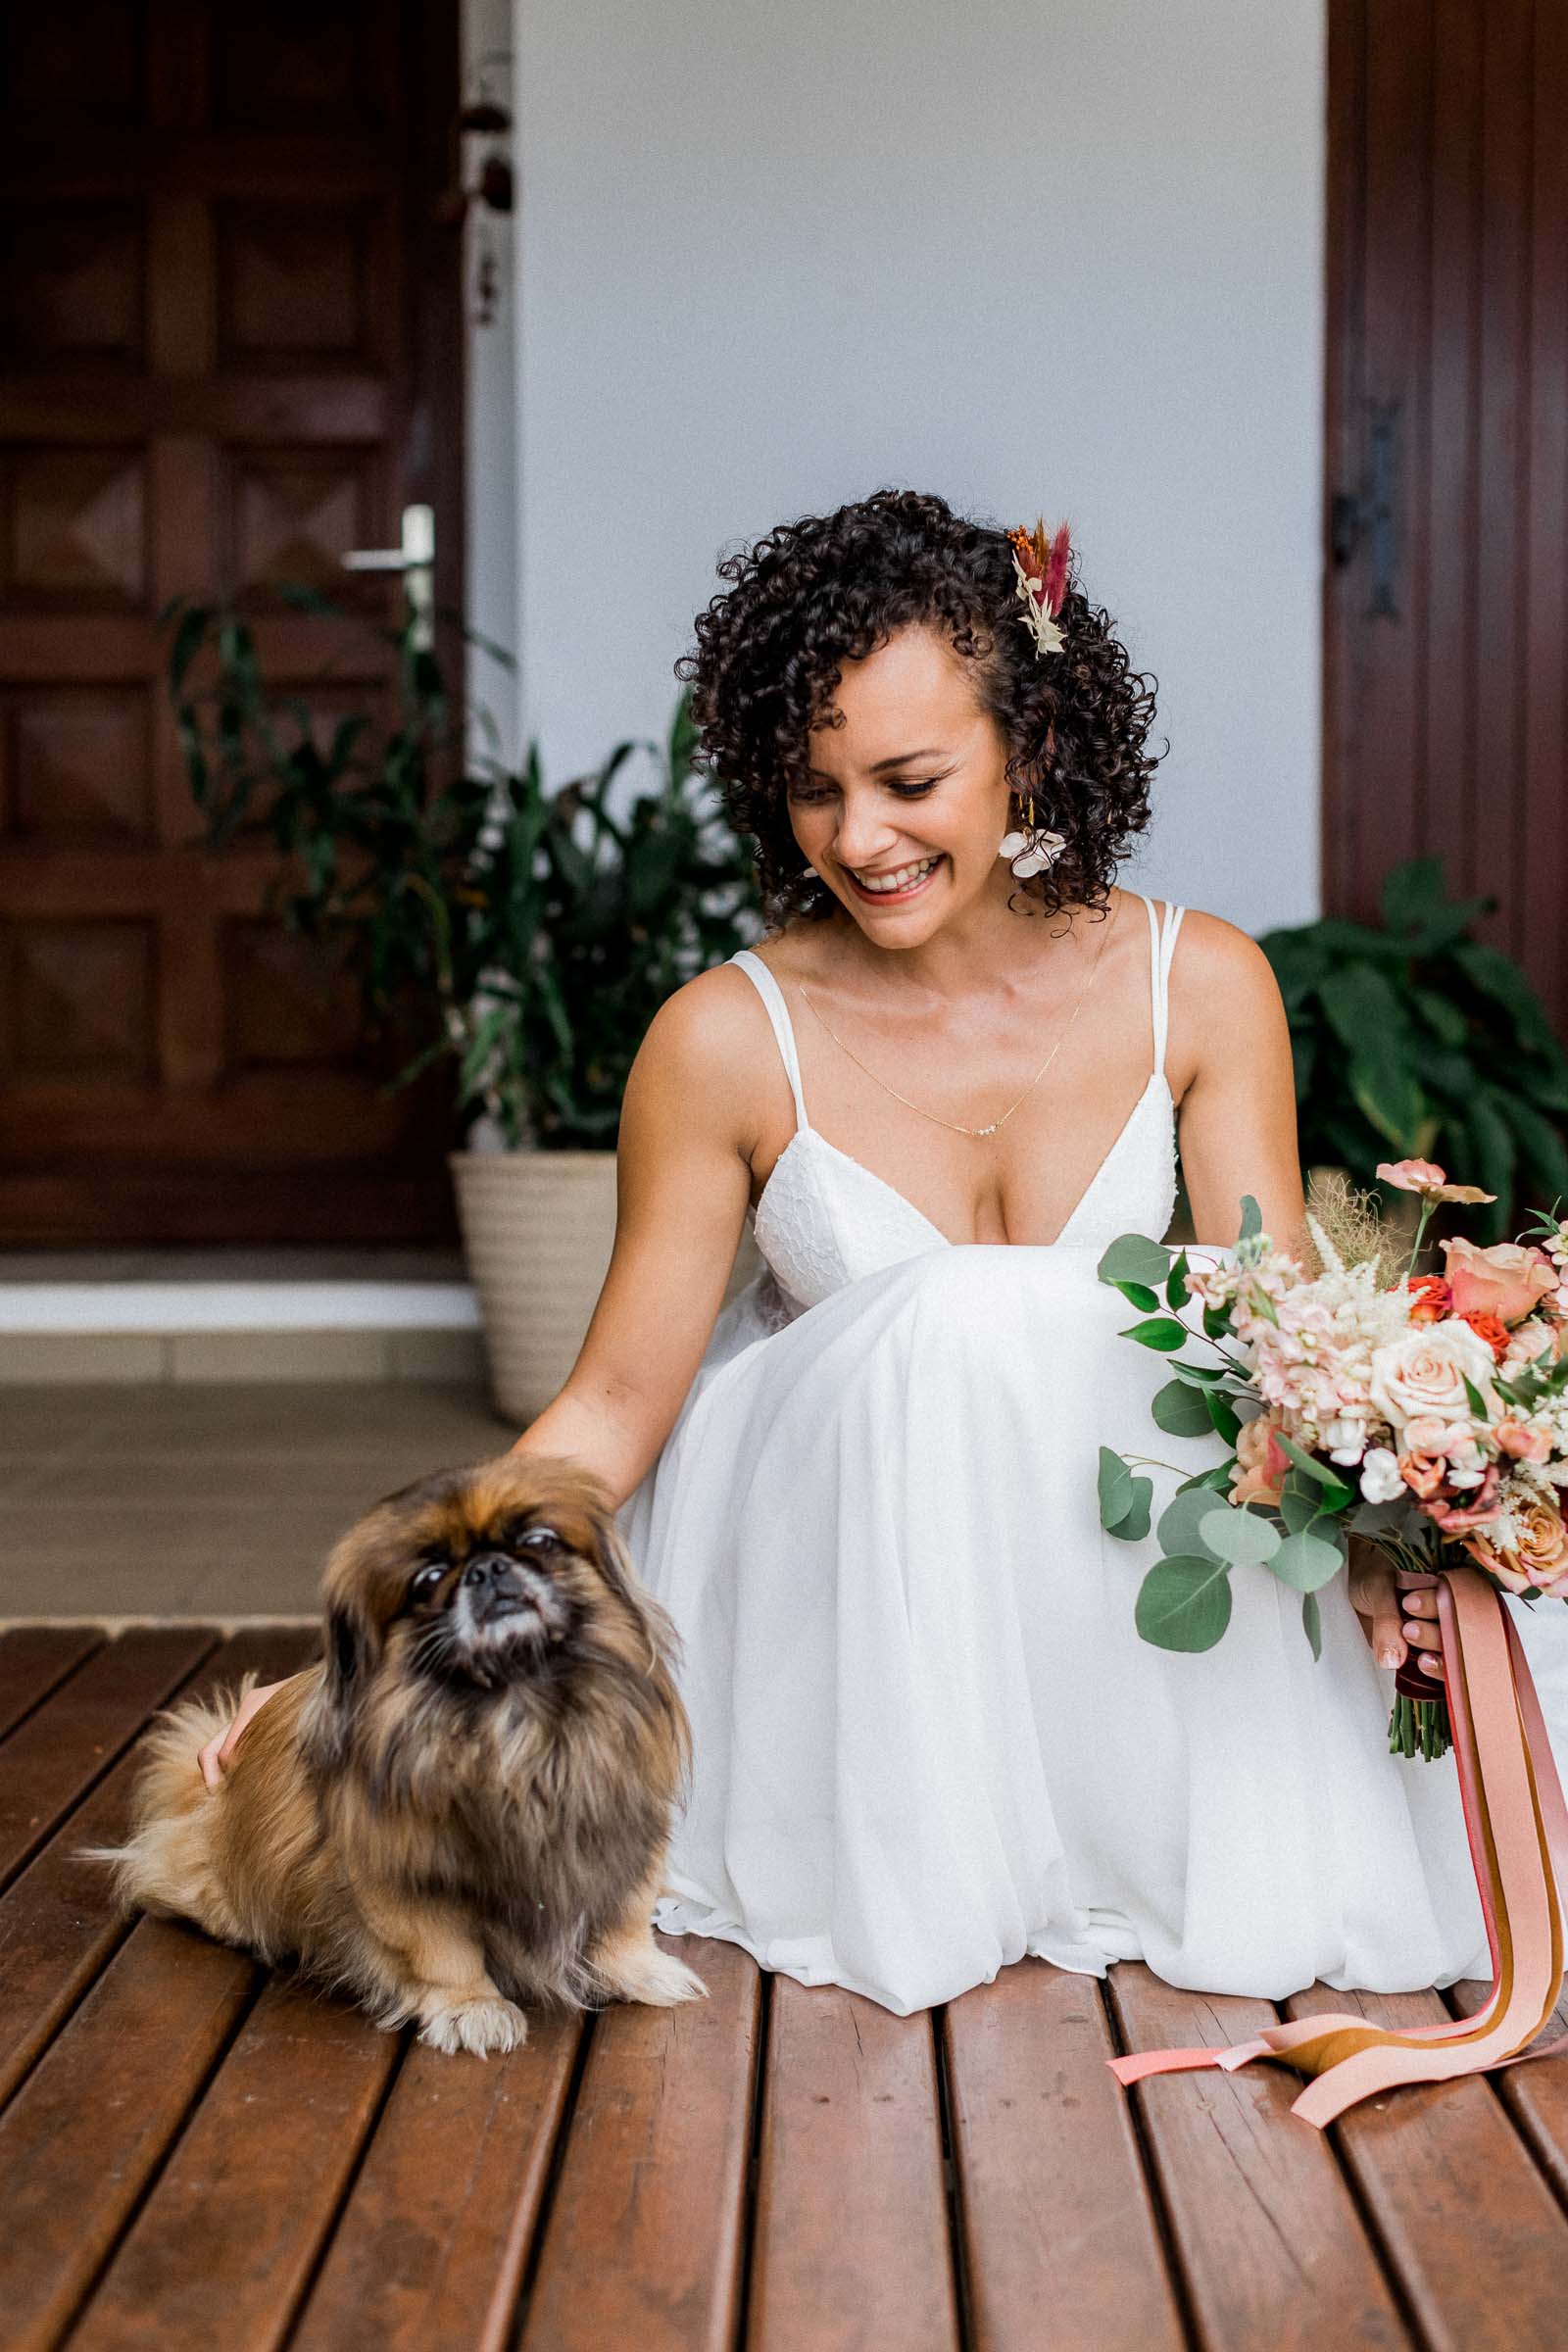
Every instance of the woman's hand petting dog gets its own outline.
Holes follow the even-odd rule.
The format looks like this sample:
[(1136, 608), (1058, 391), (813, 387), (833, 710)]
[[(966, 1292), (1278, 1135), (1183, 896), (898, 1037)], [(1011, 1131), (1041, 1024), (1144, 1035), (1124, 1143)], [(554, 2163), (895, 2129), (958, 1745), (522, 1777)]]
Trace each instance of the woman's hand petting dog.
[(231, 1762), (238, 1740), (258, 1710), (276, 1691), (286, 1688), (288, 1682), (298, 1678), (289, 1677), (273, 1683), (258, 1685), (250, 1690), (222, 1733), (197, 1749), (197, 1762), (206, 1786), (215, 1789)]

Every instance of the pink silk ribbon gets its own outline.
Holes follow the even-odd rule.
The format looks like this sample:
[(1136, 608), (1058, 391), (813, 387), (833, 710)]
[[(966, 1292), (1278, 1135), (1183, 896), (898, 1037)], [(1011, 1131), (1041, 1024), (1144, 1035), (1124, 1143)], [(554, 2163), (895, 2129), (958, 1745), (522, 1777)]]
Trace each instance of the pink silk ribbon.
[(1499, 1592), (1472, 1566), (1445, 1572), (1437, 1588), (1444, 1673), (1468, 1840), (1486, 1928), (1494, 1982), (1479, 2011), (1464, 2019), (1400, 2031), (1383, 2028), (1354, 2013), (1331, 2013), (1274, 2025), (1231, 2048), (1169, 2049), (1133, 2053), (1106, 2062), (1125, 2087), (1152, 2074), (1214, 2067), (1231, 2071), (1256, 2058), (1279, 2058), (1309, 2079), (1291, 2111), (1320, 2129), (1363, 2099), (1404, 2082), (1443, 2080), (1548, 2056), (1568, 2046), (1568, 2036), (1535, 2050), (1529, 2047), (1552, 2015), (1562, 1987), (1565, 1945), (1560, 1888), (1568, 1884), (1568, 1811), (1518, 1633)]

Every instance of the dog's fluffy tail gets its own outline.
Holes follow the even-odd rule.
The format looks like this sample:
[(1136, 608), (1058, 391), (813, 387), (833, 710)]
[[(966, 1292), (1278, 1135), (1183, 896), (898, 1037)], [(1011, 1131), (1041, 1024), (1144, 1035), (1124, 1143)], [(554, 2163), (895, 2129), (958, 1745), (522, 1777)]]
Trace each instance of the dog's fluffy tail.
[(158, 1712), (139, 1743), (140, 1770), (131, 1799), (131, 1834), (122, 1844), (78, 1846), (74, 1856), (110, 1866), (116, 1898), (121, 1908), (195, 1919), (213, 1934), (234, 1937), (239, 1928), (216, 1873), (213, 1846), (214, 1808), (222, 1802), (222, 1788), (209, 1789), (202, 1776), (196, 1751), (221, 1736), (260, 1677), (256, 1670), (246, 1670), (236, 1690), (224, 1685), (205, 1698), (187, 1698)]

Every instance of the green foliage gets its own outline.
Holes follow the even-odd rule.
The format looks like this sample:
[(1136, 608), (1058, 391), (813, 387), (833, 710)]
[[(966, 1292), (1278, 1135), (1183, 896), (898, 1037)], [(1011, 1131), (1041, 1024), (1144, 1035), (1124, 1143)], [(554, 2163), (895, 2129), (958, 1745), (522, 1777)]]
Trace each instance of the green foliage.
[(1292, 1034), (1301, 1161), (1345, 1165), (1357, 1185), (1372, 1188), (1379, 1159), (1435, 1157), (1456, 1181), (1478, 1183), (1498, 1198), (1466, 1213), (1465, 1232), (1485, 1244), (1509, 1237), (1531, 1195), (1568, 1195), (1568, 1156), (1561, 1126), (1568, 1109), (1568, 1059), (1522, 967), (1472, 933), (1476, 921), (1496, 908), (1494, 897), (1449, 901), (1439, 857), (1411, 858), (1389, 872), (1382, 889), (1380, 926), (1329, 918), (1261, 937), (1284, 999)]
[[(329, 724), (306, 697), (264, 680), (251, 626), (234, 610), (177, 599), (163, 615), (172, 632), (168, 678), (191, 787), (215, 853), (241, 839), (268, 838), (282, 862), (268, 903), (288, 928), (327, 942), (359, 982), (367, 1029), (416, 1049), (383, 1091), (405, 1087), (432, 1063), (452, 1062), (456, 1110), (466, 1120), (487, 1112), (510, 1147), (613, 1147), (628, 1066), (657, 1008), (681, 984), (759, 935), (760, 899), (752, 858), (725, 819), (715, 787), (694, 770), (696, 739), (685, 696), (663, 745), (620, 743), (597, 771), (547, 794), (534, 747), (518, 773), (471, 756), (469, 718), (455, 703), (435, 655), (413, 646), (411, 629), (389, 630), (342, 613), (309, 590), (290, 590), (288, 603), (370, 631), (395, 668), (390, 690), (366, 689), (367, 708)], [(659, 783), (612, 813), (612, 787), (637, 752), (658, 760)], [(345, 690), (328, 676), (320, 682), (338, 708)]]

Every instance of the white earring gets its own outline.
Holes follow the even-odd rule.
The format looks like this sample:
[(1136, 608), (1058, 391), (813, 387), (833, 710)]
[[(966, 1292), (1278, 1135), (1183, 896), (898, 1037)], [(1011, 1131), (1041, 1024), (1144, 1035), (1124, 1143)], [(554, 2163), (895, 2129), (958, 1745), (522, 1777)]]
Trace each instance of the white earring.
[(1006, 832), (999, 846), (998, 856), (1008, 860), (1012, 871), (1017, 878), (1026, 879), (1052, 864), (1066, 847), (1065, 837), (1058, 832), (1037, 829), (1031, 834), (1017, 829)]
[(818, 878), (816, 869), (808, 863), (802, 868), (802, 878)]

